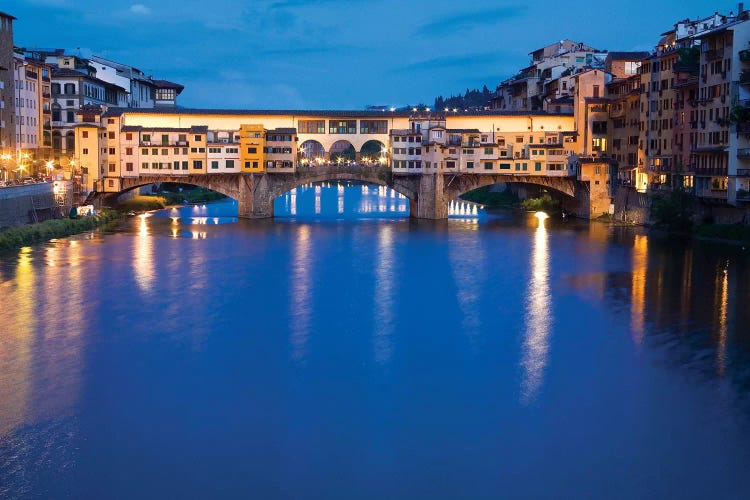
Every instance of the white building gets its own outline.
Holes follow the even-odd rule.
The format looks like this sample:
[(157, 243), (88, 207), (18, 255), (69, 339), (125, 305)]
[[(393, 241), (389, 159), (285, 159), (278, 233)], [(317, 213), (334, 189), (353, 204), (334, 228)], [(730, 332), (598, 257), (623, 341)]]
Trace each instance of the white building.
[(134, 108), (153, 108), (155, 104), (156, 83), (142, 71), (130, 66), (112, 61), (106, 59), (98, 56), (91, 56), (90, 63), (96, 71), (96, 77), (102, 80), (128, 90), (128, 94), (127, 107)]

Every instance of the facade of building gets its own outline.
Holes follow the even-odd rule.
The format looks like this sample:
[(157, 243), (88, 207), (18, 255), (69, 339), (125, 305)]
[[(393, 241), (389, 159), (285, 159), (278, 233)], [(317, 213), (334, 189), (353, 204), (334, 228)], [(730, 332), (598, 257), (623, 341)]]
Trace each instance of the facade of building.
[(30, 158), (28, 174), (42, 174), (45, 170), (45, 163), (50, 158), (51, 140), (51, 68), (42, 62), (32, 59), (27, 59), (24, 55), (18, 53), (14, 54), (14, 78), (15, 94), (14, 98), (16, 135), (16, 149), (21, 155)]
[(0, 11), (0, 150), (4, 156), (15, 153), (15, 141), (16, 133), (14, 121), (15, 108), (14, 103), (14, 66), (13, 21), (17, 19), (9, 14)]
[(130, 66), (112, 61), (99, 56), (91, 56), (90, 63), (96, 71), (96, 77), (101, 80), (117, 86), (127, 91), (127, 107), (138, 108), (153, 108), (155, 104), (156, 83), (142, 71)]

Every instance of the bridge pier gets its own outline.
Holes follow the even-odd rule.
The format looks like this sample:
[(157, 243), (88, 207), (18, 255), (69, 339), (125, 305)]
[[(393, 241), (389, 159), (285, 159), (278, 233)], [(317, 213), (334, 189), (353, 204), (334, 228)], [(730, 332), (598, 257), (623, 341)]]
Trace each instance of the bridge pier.
[(448, 216), (448, 202), (444, 187), (444, 176), (441, 174), (426, 174), (422, 173), (420, 177), (415, 199), (410, 200), (410, 217), (424, 219), (446, 219)]
[(274, 197), (269, 174), (251, 174), (239, 176), (238, 198), (238, 218), (268, 218), (273, 217)]

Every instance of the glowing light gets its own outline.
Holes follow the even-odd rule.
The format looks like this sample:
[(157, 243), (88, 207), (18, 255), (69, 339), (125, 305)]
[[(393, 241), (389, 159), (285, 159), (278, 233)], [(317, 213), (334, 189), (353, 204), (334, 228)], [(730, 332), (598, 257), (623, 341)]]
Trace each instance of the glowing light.
[(535, 212), (535, 216), (541, 223), (549, 218), (549, 215), (544, 212), (539, 211), (541, 212)]

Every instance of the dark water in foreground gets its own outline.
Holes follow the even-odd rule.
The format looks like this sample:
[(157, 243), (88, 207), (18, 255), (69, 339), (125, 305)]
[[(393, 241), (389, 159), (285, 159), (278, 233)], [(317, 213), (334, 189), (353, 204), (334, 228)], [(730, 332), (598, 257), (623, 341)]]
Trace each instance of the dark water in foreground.
[(233, 203), (186, 208), (126, 220), (118, 230), (66, 239), (0, 256), (0, 498), (504, 498), (508, 497), (689, 498), (741, 498), (750, 492), (750, 252), (739, 248), (656, 240), (638, 230), (508, 215), (487, 216), (459, 206), (465, 216), (439, 223), (408, 221), (406, 201), (381, 189), (304, 188), (277, 201), (275, 221), (236, 221)]

